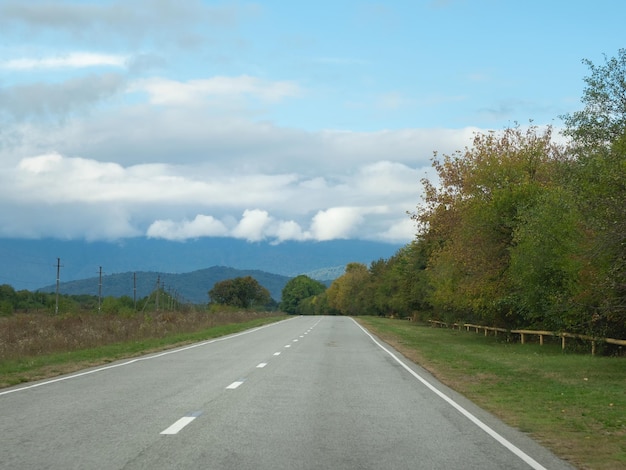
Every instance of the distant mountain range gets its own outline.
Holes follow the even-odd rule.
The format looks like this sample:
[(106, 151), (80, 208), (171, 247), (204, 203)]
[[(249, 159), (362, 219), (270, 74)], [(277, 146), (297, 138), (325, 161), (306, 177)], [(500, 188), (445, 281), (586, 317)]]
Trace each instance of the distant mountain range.
[[(114, 242), (67, 241), (54, 239), (31, 240), (23, 239), (0, 239), (0, 284), (11, 284), (16, 290), (27, 289), (32, 291), (55, 284), (57, 272), (57, 258), (60, 265), (60, 282), (65, 283), (72, 281), (98, 279), (101, 266), (104, 277), (119, 274), (126, 277), (130, 273), (160, 273), (168, 288), (168, 275), (174, 274), (191, 273), (218, 266), (250, 271), (263, 271), (288, 278), (304, 273), (316, 279), (327, 280), (338, 277), (349, 262), (357, 262), (368, 264), (380, 258), (388, 258), (394, 255), (402, 245), (360, 240), (337, 240), (322, 242), (286, 242), (274, 245), (266, 242), (252, 243), (231, 238), (204, 238), (182, 242), (142, 238), (132, 238)], [(146, 274), (146, 283), (153, 286), (157, 281)], [(203, 286), (203, 301), (207, 300), (206, 293), (212, 286)], [(94, 294), (98, 292), (96, 283)]]
[[(269, 291), (274, 300), (280, 301), (283, 288), (291, 278), (258, 270), (240, 270), (227, 267), (216, 266), (206, 269), (180, 274), (149, 272), (129, 272), (110, 275), (103, 275), (101, 285), (99, 276), (81, 280), (60, 283), (59, 288), (61, 293), (71, 295), (98, 295), (101, 289), (102, 297), (111, 296), (116, 297), (127, 296), (140, 299), (149, 295), (155, 290), (158, 282), (161, 288), (174, 297), (185, 303), (203, 304), (208, 302), (208, 292), (217, 282), (238, 277), (250, 276)], [(43, 292), (55, 292), (57, 283), (38, 289)]]

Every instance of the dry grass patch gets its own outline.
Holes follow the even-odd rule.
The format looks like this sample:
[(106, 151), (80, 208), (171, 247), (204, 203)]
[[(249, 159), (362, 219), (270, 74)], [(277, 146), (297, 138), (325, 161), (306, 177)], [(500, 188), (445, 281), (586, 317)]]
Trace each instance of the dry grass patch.
[(163, 312), (156, 314), (138, 314), (129, 316), (86, 314), (73, 314), (52, 316), (45, 314), (23, 314), (0, 318), (0, 387), (4, 387), (72, 372), (88, 367), (99, 365), (119, 359), (139, 355), (235, 332), (285, 318), (274, 313), (243, 310), (227, 310), (214, 312)]

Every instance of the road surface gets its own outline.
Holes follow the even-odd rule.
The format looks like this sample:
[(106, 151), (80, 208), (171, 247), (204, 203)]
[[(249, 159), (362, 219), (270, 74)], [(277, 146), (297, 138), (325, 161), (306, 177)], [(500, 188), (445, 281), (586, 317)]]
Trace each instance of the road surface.
[(295, 317), (288, 320), (229, 336), (48, 380), (0, 390), (0, 468), (15, 469), (375, 469), (568, 469), (572, 468), (522, 434), (510, 428), (445, 387), (347, 317)]

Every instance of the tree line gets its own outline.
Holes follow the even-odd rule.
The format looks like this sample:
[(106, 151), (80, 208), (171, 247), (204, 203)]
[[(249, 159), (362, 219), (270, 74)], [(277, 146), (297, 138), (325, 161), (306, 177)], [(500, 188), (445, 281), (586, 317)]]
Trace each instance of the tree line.
[(181, 302), (163, 288), (156, 289), (149, 295), (135, 300), (131, 297), (126, 295), (118, 297), (112, 296), (99, 297), (95, 295), (81, 294), (59, 294), (58, 299), (55, 293), (33, 292), (26, 290), (15, 290), (11, 285), (3, 284), (0, 288), (0, 316), (9, 316), (15, 313), (46, 313), (53, 314), (57, 311), (64, 314), (68, 313), (95, 312), (110, 314), (132, 315), (137, 312), (166, 311), (186, 311), (194, 307), (190, 304)]
[(505, 328), (532, 328), (626, 338), (626, 49), (620, 49), (617, 58), (606, 58), (600, 67), (585, 59), (591, 73), (584, 78), (583, 109), (561, 117), (564, 123), (563, 135), (556, 136), (553, 127), (524, 126), (516, 125), (499, 132), (476, 133), (471, 146), (449, 155), (433, 155), (432, 164), (438, 177), (434, 180), (423, 179), (424, 200), (410, 216), (419, 225), (416, 238), (390, 258), (377, 260), (369, 266), (357, 263), (348, 264), (345, 273), (323, 292), (309, 297), (296, 308), (298, 313), (412, 316), (450, 321), (479, 322)]

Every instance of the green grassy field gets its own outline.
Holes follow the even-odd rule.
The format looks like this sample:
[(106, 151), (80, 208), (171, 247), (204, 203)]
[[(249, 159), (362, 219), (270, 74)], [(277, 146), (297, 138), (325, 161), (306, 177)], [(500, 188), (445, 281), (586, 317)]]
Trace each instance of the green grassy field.
[(483, 408), (493, 413), (509, 424), (525, 432), (580, 469), (626, 469), (626, 358), (604, 357), (563, 352), (558, 344), (548, 345), (509, 343), (502, 337), (496, 338), (464, 331), (434, 328), (405, 321), (368, 317), (358, 317), (359, 322), (406, 356), (426, 369), (447, 385), (466, 396)]

